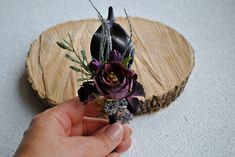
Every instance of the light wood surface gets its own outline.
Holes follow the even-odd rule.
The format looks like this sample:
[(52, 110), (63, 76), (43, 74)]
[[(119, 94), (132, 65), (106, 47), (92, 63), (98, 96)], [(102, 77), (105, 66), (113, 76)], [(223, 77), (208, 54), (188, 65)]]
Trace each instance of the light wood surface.
[[(141, 109), (137, 114), (151, 113), (167, 106), (178, 97), (183, 90), (194, 66), (194, 50), (184, 37), (176, 31), (161, 23), (136, 17), (130, 17), (130, 20), (133, 27), (133, 40), (136, 52), (133, 66), (132, 67), (138, 75), (138, 81), (140, 81), (144, 87), (146, 94), (146, 99), (142, 99)], [(70, 21), (51, 28), (42, 33), (39, 38), (35, 40), (32, 44), (26, 59), (26, 68), (28, 76), (28, 80), (31, 84), (34, 90), (42, 100), (51, 105), (55, 105), (76, 96), (80, 83), (76, 81), (80, 74), (73, 71), (68, 67), (74, 64), (64, 57), (66, 50), (63, 50), (57, 46), (56, 41), (60, 41), (65, 38), (67, 38), (67, 33), (70, 33), (78, 51), (85, 49), (89, 60), (90, 60), (90, 42), (93, 34), (100, 24), (98, 20), (94, 19), (87, 19), (89, 20), (74, 21)], [(128, 32), (128, 21), (124, 18), (120, 17), (115, 20)]]

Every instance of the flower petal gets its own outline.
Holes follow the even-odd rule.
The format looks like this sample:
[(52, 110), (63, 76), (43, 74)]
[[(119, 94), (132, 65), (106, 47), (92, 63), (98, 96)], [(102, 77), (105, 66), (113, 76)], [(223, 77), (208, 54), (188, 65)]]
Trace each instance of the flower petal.
[(88, 64), (90, 65), (88, 65), (91, 72), (95, 73), (100, 66), (101, 64), (98, 60), (94, 59)]
[(128, 109), (130, 113), (135, 114), (139, 113), (140, 111), (140, 106), (141, 104), (139, 99), (135, 97), (129, 97), (127, 98), (128, 104), (127, 109)]
[(132, 91), (129, 95), (130, 96), (141, 96), (145, 97), (145, 92), (143, 87), (142, 84), (136, 81), (133, 86)]
[(108, 91), (111, 93), (109, 95), (114, 99), (116, 100), (121, 99), (125, 97), (126, 97), (127, 93), (128, 95), (129, 89), (128, 91), (129, 87), (130, 86), (124, 86), (120, 91), (114, 92), (112, 90)]
[(109, 94), (104, 85), (101, 78), (98, 76), (97, 75), (94, 79), (94, 82), (96, 86), (97, 91), (102, 95), (102, 96), (107, 95)]
[(97, 93), (94, 83), (95, 82), (89, 81), (88, 82), (84, 82), (83, 84), (78, 91), (78, 95), (80, 99), (81, 102), (86, 102), (94, 100), (96, 97), (95, 98), (95, 93)]
[(114, 50), (108, 55), (110, 55), (109, 58), (110, 56), (109, 61), (117, 61), (121, 62), (122, 58), (122, 57), (121, 53), (116, 50)]

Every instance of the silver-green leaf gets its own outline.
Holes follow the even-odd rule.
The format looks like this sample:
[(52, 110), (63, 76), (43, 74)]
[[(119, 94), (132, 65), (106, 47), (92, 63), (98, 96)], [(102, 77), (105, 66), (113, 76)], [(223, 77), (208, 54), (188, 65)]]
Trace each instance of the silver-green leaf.
[(65, 57), (73, 62), (80, 64), (81, 63), (70, 55), (69, 54), (65, 54)]
[(78, 68), (74, 66), (70, 66), (71, 69), (77, 72), (81, 72), (81, 69)]
[(133, 57), (128, 57), (124, 58), (124, 60), (122, 61), (122, 65), (125, 66), (127, 66), (129, 62), (132, 58)]
[(64, 43), (62, 42), (56, 42), (58, 46), (62, 48), (63, 49), (65, 49), (71, 51), (73, 50)]

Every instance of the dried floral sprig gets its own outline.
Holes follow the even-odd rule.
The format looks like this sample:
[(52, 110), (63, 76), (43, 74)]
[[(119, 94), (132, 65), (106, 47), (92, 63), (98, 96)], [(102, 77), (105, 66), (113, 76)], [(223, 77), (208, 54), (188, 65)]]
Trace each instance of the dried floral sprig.
[[(126, 17), (129, 27), (130, 33), (130, 38), (128, 44), (128, 45), (125, 50), (124, 52), (126, 52), (123, 54), (126, 54), (127, 51), (131, 45), (133, 36), (133, 32), (132, 25), (131, 23), (128, 15), (126, 9), (124, 9), (124, 10)], [(129, 56), (128, 55), (128, 57), (129, 57)]]
[(109, 100), (105, 103), (104, 108), (104, 110), (109, 117), (112, 117), (110, 116), (117, 118), (117, 120), (124, 124), (128, 124), (132, 119), (133, 116), (132, 115), (128, 110), (127, 108), (128, 104), (128, 101), (124, 98), (125, 99), (117, 100)]
[[(109, 27), (107, 25), (107, 21), (106, 21), (98, 10), (92, 2), (91, 0), (89, 0), (89, 1), (93, 7), (96, 11), (98, 15), (98, 17), (102, 25), (102, 33), (100, 42), (99, 59), (102, 63), (106, 61), (109, 57), (109, 53), (112, 49), (112, 44), (111, 40), (110, 31)], [(106, 54), (104, 59), (104, 53), (106, 44), (107, 44), (107, 49), (108, 47)]]
[(132, 41), (133, 34), (133, 30), (132, 25), (130, 21), (129, 16), (125, 8), (124, 11), (129, 25), (130, 33), (130, 41)]
[[(98, 17), (102, 25), (102, 31), (101, 38), (100, 42), (99, 59), (102, 63), (106, 62), (109, 58), (109, 52), (112, 51), (113, 47), (112, 49), (112, 40), (110, 32), (110, 29), (107, 24), (107, 20), (105, 20), (101, 14), (92, 2), (91, 0), (89, 0), (89, 1), (93, 7), (96, 11), (98, 15)], [(104, 51), (105, 51), (105, 47), (107, 44), (107, 48), (106, 53)], [(105, 53), (106, 54), (105, 56), (103, 55)]]
[(82, 81), (91, 79), (92, 74), (89, 69), (88, 64), (87, 58), (85, 50), (81, 50), (82, 59), (80, 56), (79, 56), (75, 49), (73, 45), (73, 41), (70, 34), (68, 32), (69, 41), (68, 41), (64, 39), (63, 40), (62, 42), (56, 42), (59, 47), (73, 53), (75, 56), (76, 57), (69, 55), (71, 54), (66, 53), (65, 56), (66, 58), (75, 63), (79, 64), (81, 68), (76, 67), (74, 66), (70, 66), (71, 69), (77, 72), (79, 72), (86, 76), (86, 78), (82, 78), (78, 79), (78, 81)]

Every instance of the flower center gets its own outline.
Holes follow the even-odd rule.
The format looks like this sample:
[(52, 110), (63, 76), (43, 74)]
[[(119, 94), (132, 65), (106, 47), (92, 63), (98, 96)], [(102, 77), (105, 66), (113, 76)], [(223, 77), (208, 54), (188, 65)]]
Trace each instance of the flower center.
[(119, 83), (119, 81), (117, 75), (113, 72), (109, 72), (106, 79), (109, 83), (115, 84)]

